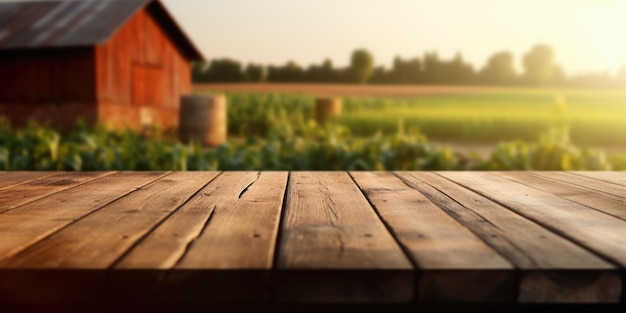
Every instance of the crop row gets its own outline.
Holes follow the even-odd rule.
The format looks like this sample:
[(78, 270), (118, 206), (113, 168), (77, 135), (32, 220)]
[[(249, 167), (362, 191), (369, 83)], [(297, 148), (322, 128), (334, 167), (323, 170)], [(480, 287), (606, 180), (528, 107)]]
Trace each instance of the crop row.
[(216, 148), (204, 148), (197, 143), (185, 144), (165, 138), (147, 137), (132, 131), (113, 131), (101, 126), (91, 128), (78, 124), (69, 134), (63, 135), (50, 128), (39, 126), (33, 123), (19, 130), (12, 130), (6, 122), (0, 123), (0, 170), (6, 170), (252, 170), (593, 170), (626, 169), (626, 158), (618, 155), (608, 160), (602, 152), (586, 149), (580, 149), (572, 145), (562, 133), (551, 134), (536, 142), (517, 141), (500, 144), (487, 159), (457, 153), (446, 147), (437, 147), (428, 142), (423, 135), (399, 132), (391, 135), (380, 134), (365, 138), (354, 137), (347, 128), (332, 124), (321, 126), (309, 119), (301, 124), (282, 123), (270, 125), (265, 136), (252, 135), (240, 143), (228, 143)]

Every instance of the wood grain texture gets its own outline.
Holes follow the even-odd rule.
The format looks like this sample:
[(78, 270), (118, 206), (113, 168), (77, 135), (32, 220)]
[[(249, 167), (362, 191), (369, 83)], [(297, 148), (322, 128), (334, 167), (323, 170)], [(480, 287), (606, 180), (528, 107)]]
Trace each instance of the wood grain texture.
[(64, 172), (34, 180), (21, 184), (0, 190), (0, 214), (10, 211), (19, 206), (73, 187), (97, 178), (112, 174), (112, 172), (107, 173), (103, 172)]
[(626, 171), (577, 171), (573, 172), (569, 172), (572, 174), (599, 180), (606, 182), (623, 186), (626, 186)]
[(626, 198), (626, 187), (616, 184), (601, 180), (567, 172), (535, 172), (532, 174), (556, 180), (561, 181), (567, 184), (590, 189), (596, 192), (605, 193), (624, 198)]
[(626, 265), (626, 222), (617, 218), (552, 194), (485, 172), (440, 172), (441, 175), (466, 187), (496, 202), (578, 244), (605, 257), (622, 266)]
[[(148, 236), (117, 264), (116, 268), (131, 269), (157, 269), (176, 268), (165, 280), (158, 281), (160, 285), (156, 293), (162, 299), (168, 298), (174, 301), (204, 301), (211, 300), (234, 301), (270, 301), (270, 272), (272, 265), (283, 200), (288, 176), (288, 172), (223, 172)], [(135, 293), (145, 289), (134, 287)], [(126, 288), (128, 294), (134, 294)]]
[[(291, 172), (285, 205), (284, 217), (276, 266), (279, 271), (277, 297), (278, 301), (356, 301), (409, 301), (413, 296), (412, 267), (409, 260), (346, 172)], [(288, 274), (282, 270), (297, 270), (304, 270)], [(350, 277), (345, 280), (341, 278), (344, 273)]]
[[(513, 301), (514, 289), (514, 279), (513, 266), (505, 259), (471, 232), (423, 195), (389, 172), (351, 172), (350, 174), (369, 200), (395, 237), (404, 247), (419, 270), (418, 301), (443, 301), (508, 302)], [(481, 288), (477, 289), (472, 285), (473, 281), (481, 281)]]
[(196, 200), (189, 204), (192, 206), (213, 207), (213, 212), (208, 223), (202, 233), (193, 241), (188, 250), (177, 265), (176, 268), (247, 269), (270, 269), (272, 265), (283, 200), (288, 176), (288, 172), (224, 172), (214, 184), (207, 186)]
[(624, 220), (626, 220), (626, 198), (619, 197), (611, 194), (598, 192), (584, 187), (572, 184), (568, 184), (562, 181), (554, 179), (549, 179), (544, 176), (521, 172), (512, 173), (502, 172), (497, 175), (506, 178), (561, 197), (581, 204)]
[[(621, 285), (620, 275), (615, 267), (570, 241), (478, 194), (456, 184), (434, 173), (418, 172), (398, 172), (397, 174), (408, 184), (417, 189), (474, 232), (483, 240), (504, 255), (520, 270), (520, 286), (516, 299), (522, 302), (618, 302)], [(589, 274), (595, 269), (596, 280), (589, 279)], [(542, 286), (544, 292), (536, 292), (536, 286)]]
[(0, 213), (0, 303), (10, 300), (78, 303), (84, 301), (127, 303), (167, 303), (370, 302), (437, 302), (456, 303), (504, 301), (539, 303), (608, 303), (626, 300), (623, 276), (626, 265), (626, 221), (622, 218), (624, 172), (331, 172), (80, 172), (18, 173), (0, 172), (0, 179), (11, 176), (0, 190), (0, 201), (11, 208)]
[(8, 258), (29, 247), (53, 233), (113, 201), (162, 176), (163, 172), (148, 172), (132, 173), (126, 172), (124, 173), (116, 173), (75, 187), (29, 203), (0, 215), (0, 239), (0, 261)]
[(23, 171), (10, 172), (6, 171), (0, 171), (0, 189), (15, 186), (13, 185), (23, 184), (33, 180), (47, 176), (53, 175), (55, 172)]
[(216, 174), (212, 172), (174, 172), (106, 206), (49, 237), (48, 239), (35, 245), (12, 258), (0, 263), (0, 267), (9, 268), (61, 268), (84, 269), (102, 269), (110, 266), (139, 239), (143, 236), (186, 201)]

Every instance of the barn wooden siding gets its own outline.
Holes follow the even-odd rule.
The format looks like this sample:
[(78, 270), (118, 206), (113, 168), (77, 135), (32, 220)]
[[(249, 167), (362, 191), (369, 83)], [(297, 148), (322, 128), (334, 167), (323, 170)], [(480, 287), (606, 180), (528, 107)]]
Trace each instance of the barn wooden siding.
[(39, 49), (35, 50), (0, 51), (0, 114), (4, 114), (10, 117), (13, 126), (23, 126), (29, 118), (44, 122), (49, 122), (63, 129), (70, 127), (74, 123), (75, 117), (82, 117), (88, 122), (93, 122), (97, 120), (96, 102), (95, 65), (94, 48)]
[(117, 127), (127, 125), (137, 125), (157, 123), (165, 127), (176, 127), (178, 122), (179, 96), (191, 92), (190, 63), (175, 46), (153, 16), (144, 9), (131, 18), (107, 44), (95, 47), (97, 74), (97, 89), (98, 111), (100, 119), (105, 120)]
[(165, 129), (177, 127), (180, 96), (191, 92), (190, 60), (203, 60), (202, 56), (163, 5), (158, 0), (112, 0), (106, 1), (87, 0), (79, 1), (25, 2), (0, 3), (0, 115), (7, 115), (13, 126), (22, 127), (29, 118), (48, 123), (66, 130), (82, 117), (89, 123), (100, 122), (116, 128), (141, 128), (148, 125), (159, 125)]

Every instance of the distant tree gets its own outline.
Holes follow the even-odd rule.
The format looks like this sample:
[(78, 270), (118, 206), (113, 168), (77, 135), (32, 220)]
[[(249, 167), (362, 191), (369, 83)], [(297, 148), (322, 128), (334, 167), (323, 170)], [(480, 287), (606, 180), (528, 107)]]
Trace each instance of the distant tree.
[(462, 55), (459, 51), (455, 56), (450, 62), (446, 62), (444, 67), (445, 83), (458, 84), (468, 84), (474, 81), (476, 74), (472, 65), (464, 62)]
[(326, 59), (322, 64), (320, 69), (321, 73), (321, 81), (328, 82), (335, 82), (339, 81), (339, 76), (336, 69), (334, 69), (332, 61), (330, 59)]
[(304, 77), (305, 72), (298, 64), (293, 61), (289, 61), (283, 66), (270, 66), (268, 69), (268, 75), (267, 80), (274, 82), (299, 82), (304, 81), (305, 75)]
[(551, 46), (544, 44), (537, 44), (530, 49), (523, 57), (523, 65), (525, 70), (524, 77), (526, 82), (532, 85), (542, 86), (547, 84), (552, 77), (554, 68), (554, 51)]
[(490, 57), (485, 66), (480, 72), (479, 76), (481, 81), (488, 84), (493, 84), (502, 85), (511, 84), (516, 77), (516, 73), (514, 67), (514, 58), (512, 53), (507, 51), (502, 51), (494, 54)]
[(226, 59), (218, 59), (211, 61), (210, 65), (206, 71), (204, 76), (206, 81), (211, 82), (240, 82), (244, 80), (241, 64), (237, 61), (230, 59), (224, 58)]
[(441, 83), (445, 81), (445, 77), (442, 72), (442, 63), (439, 59), (437, 52), (425, 52), (423, 60), (423, 69), (424, 83), (431, 84), (437, 84)]
[(261, 82), (265, 81), (266, 77), (266, 72), (264, 66), (252, 63), (249, 63), (244, 70), (243, 74), (244, 76), (244, 80), (248, 82)]
[(369, 80), (369, 83), (378, 84), (383, 84), (392, 83), (391, 78), (390, 76), (391, 72), (387, 71), (384, 66), (378, 66), (373, 69), (372, 75)]
[(304, 72), (304, 76), (303, 80), (310, 82), (337, 82), (337, 75), (333, 67), (331, 59), (326, 59), (321, 65), (313, 64), (308, 67)]
[(389, 74), (389, 78), (390, 82), (398, 84), (412, 84), (419, 83), (423, 81), (423, 76), (422, 63), (420, 59), (416, 58), (404, 60), (401, 57), (397, 56), (394, 59), (393, 66)]
[(207, 66), (209, 65), (204, 61), (200, 62), (194, 60), (191, 64), (191, 72), (192, 82), (206, 82), (206, 76), (205, 78)]
[(370, 52), (364, 49), (357, 49), (352, 53), (349, 71), (352, 75), (354, 82), (361, 83), (361, 84), (366, 83), (371, 76), (373, 72), (374, 64), (374, 58)]

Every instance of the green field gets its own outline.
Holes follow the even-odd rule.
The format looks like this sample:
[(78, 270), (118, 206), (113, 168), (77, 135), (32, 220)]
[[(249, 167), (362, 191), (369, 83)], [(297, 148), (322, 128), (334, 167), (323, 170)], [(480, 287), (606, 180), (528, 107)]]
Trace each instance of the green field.
[[(343, 113), (335, 122), (348, 128), (353, 136), (369, 136), (377, 133), (390, 134), (397, 133), (400, 124), (407, 133), (419, 132), (431, 140), (473, 143), (495, 143), (514, 140), (537, 140), (540, 135), (554, 128), (568, 128), (571, 142), (578, 145), (599, 147), (610, 146), (621, 146), (626, 144), (626, 91), (532, 90), (508, 90), (463, 95), (427, 96), (408, 98), (343, 98)], [(314, 97), (305, 95), (281, 95), (277, 94), (263, 95), (229, 94), (229, 122), (233, 124), (229, 132), (234, 135), (257, 132), (262, 135), (270, 126), (262, 123), (265, 115), (275, 116), (277, 120), (299, 123), (312, 118)]]
[(480, 94), (427, 97), (399, 100), (395, 99), (345, 99), (345, 113), (338, 119), (338, 123), (346, 126), (356, 135), (369, 135), (379, 130), (385, 133), (395, 132), (401, 120), (406, 129), (417, 129), (430, 139), (449, 140), (459, 142), (497, 142), (505, 140), (535, 140), (543, 133), (555, 127), (568, 127), (572, 142), (579, 145), (592, 146), (616, 146), (626, 144), (626, 92), (572, 91), (505, 91)]
[[(89, 127), (79, 124), (67, 135), (52, 128), (34, 124), (15, 130), (0, 118), (0, 169), (5, 170), (626, 170), (626, 154), (610, 154), (597, 147), (626, 146), (626, 133), (624, 129), (626, 92), (510, 90), (489, 93), (405, 98), (344, 98), (343, 112), (338, 118), (323, 125), (316, 123), (314, 117), (315, 97), (310, 95), (227, 93), (229, 140), (217, 148), (202, 147), (199, 143), (180, 143), (174, 135), (157, 131), (148, 136), (130, 130), (112, 131), (103, 126)], [(433, 142), (478, 143), (491, 143), (488, 152), (482, 155), (457, 149), (458, 145), (440, 145)]]

